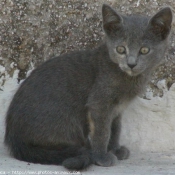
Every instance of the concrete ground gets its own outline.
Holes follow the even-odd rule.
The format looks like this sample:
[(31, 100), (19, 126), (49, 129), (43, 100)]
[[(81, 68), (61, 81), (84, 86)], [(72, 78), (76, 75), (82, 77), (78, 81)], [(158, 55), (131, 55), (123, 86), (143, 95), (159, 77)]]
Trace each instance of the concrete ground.
[(128, 160), (120, 161), (114, 166), (112, 167), (102, 167), (96, 166), (94, 165), (87, 169), (87, 170), (80, 172), (70, 172), (61, 166), (48, 165), (44, 165), (29, 163), (21, 161), (19, 161), (9, 156), (9, 154), (1, 141), (0, 146), (0, 174), (12, 175), (17, 174), (15, 175), (38, 174), (42, 174), (46, 175), (55, 174), (70, 174), (93, 175), (103, 175), (101, 174), (118, 175), (175, 175), (175, 152), (153, 153), (138, 153), (136, 154), (133, 152)]

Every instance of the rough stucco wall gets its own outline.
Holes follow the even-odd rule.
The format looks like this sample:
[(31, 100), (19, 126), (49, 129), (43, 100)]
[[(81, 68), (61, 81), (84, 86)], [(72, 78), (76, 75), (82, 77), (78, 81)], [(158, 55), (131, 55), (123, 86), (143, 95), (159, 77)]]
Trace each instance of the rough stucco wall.
[[(167, 6), (175, 7), (175, 1), (173, 0), (166, 1), (166, 0), (105, 0), (98, 1), (96, 0), (23, 0), (2, 0), (0, 4), (0, 29), (1, 33), (0, 38), (0, 65), (4, 66), (5, 70), (1, 69), (0, 73), (1, 79), (0, 86), (4, 84), (4, 80), (2, 80), (2, 76), (9, 74), (12, 76), (15, 69), (19, 69), (19, 80), (25, 78), (27, 70), (37, 66), (44, 61), (54, 56), (73, 50), (88, 48), (94, 48), (103, 38), (101, 11), (101, 6), (104, 2), (111, 5), (122, 13), (127, 14), (135, 13), (151, 15), (155, 13), (163, 6)], [(156, 85), (157, 81), (161, 79), (166, 79), (169, 87), (175, 80), (175, 66), (174, 59), (175, 49), (174, 42), (175, 38), (174, 29), (174, 25), (171, 40), (171, 44), (169, 50), (169, 54), (166, 58), (166, 64), (158, 69), (150, 86), (161, 96), (162, 91), (157, 90)]]
[(4, 65), (7, 71), (12, 74), (14, 70), (12, 64), (20, 70), (19, 79), (24, 78), (27, 70), (32, 66), (36, 66), (47, 59), (60, 54), (73, 50), (82, 49), (86, 47), (94, 47), (102, 37), (103, 33), (102, 32), (101, 25), (100, 10), (102, 2), (90, 1), (72, 0), (74, 1), (62, 0), (8, 0), (2, 2), (0, 5), (0, 14), (1, 18), (0, 22), (1, 40), (1, 59), (0, 64)]

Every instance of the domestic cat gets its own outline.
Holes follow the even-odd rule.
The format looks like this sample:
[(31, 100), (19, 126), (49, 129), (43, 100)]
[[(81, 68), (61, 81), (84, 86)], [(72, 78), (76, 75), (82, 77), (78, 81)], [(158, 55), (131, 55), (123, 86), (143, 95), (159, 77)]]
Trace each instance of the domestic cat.
[(168, 45), (168, 37), (171, 29), (172, 17), (172, 13), (170, 7), (165, 7), (152, 17), (135, 15), (125, 16), (118, 13), (111, 7), (104, 4), (102, 8), (103, 26), (105, 34), (105, 41), (98, 47), (93, 50), (78, 51), (62, 55), (49, 60), (34, 70), (31, 74), (22, 84), (14, 96), (7, 112), (6, 119), (5, 144), (7, 145), (12, 155), (17, 159), (29, 162), (45, 164), (51, 164), (62, 165), (69, 169), (80, 170), (86, 168), (92, 164), (103, 166), (111, 166), (115, 164), (117, 158), (120, 160), (129, 158), (129, 150), (124, 146), (120, 146), (119, 142), (121, 126), (121, 117), (122, 113), (130, 102), (138, 95), (144, 91), (146, 85), (150, 78), (153, 71), (162, 61)]

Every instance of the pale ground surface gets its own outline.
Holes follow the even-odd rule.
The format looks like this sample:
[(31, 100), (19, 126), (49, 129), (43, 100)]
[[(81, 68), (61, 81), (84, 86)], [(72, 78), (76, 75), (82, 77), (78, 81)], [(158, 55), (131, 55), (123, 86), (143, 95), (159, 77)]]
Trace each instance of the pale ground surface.
[[(77, 174), (88, 175), (99, 175), (104, 174), (115, 175), (175, 175), (175, 151), (173, 155), (172, 152), (170, 153), (146, 153), (137, 155), (131, 154), (131, 155), (130, 159), (124, 161), (120, 161), (116, 166), (110, 167), (105, 167), (91, 166), (87, 171), (79, 172)], [(0, 154), (1, 158), (0, 163), (0, 173), (3, 174), (3, 172), (10, 175), (11, 174), (40, 174), (42, 173), (46, 175), (53, 174), (69, 174), (67, 170), (60, 166), (41, 165), (37, 164), (28, 163), (16, 160), (10, 157), (9, 156), (5, 149), (4, 149), (1, 144), (1, 149)], [(69, 173), (71, 174), (75, 174), (77, 173)]]
[[(114, 174), (119, 175), (123, 175), (127, 174), (132, 175), (175, 175), (175, 119), (174, 115), (175, 111), (175, 86), (174, 84), (168, 92), (165, 87), (163, 83), (161, 88), (164, 88), (164, 95), (162, 98), (156, 97), (150, 99), (152, 100), (146, 100), (139, 98), (132, 104), (124, 114), (123, 123), (123, 129), (121, 142), (129, 147), (131, 151), (131, 155), (129, 159), (124, 161), (117, 162), (116, 166), (110, 167), (105, 167), (91, 166), (87, 171), (79, 172), (79, 174), (88, 175)], [(4, 130), (4, 117), (11, 98), (15, 91), (18, 86), (16, 79), (17, 71), (13, 78), (9, 78), (6, 82), (2, 92), (0, 90), (0, 174), (61, 174), (69, 174), (69, 172), (60, 166), (55, 166), (35, 164), (19, 161), (9, 156), (9, 154), (3, 144)]]

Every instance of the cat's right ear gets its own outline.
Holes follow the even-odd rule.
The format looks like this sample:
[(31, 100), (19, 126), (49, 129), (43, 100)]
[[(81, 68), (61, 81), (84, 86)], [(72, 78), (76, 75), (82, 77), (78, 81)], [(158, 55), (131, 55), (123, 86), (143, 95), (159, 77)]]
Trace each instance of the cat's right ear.
[(170, 7), (165, 7), (156, 14), (150, 19), (149, 24), (150, 31), (154, 33), (157, 36), (161, 36), (161, 39), (165, 39), (168, 35), (171, 29), (171, 25), (173, 16), (172, 11)]
[(119, 27), (120, 29), (123, 21), (122, 17), (118, 14), (117, 13), (114, 9), (109, 6), (110, 5), (103, 4), (102, 9), (103, 24), (103, 28), (104, 30), (107, 34), (111, 34), (112, 32), (116, 32), (117, 29), (118, 31)]

